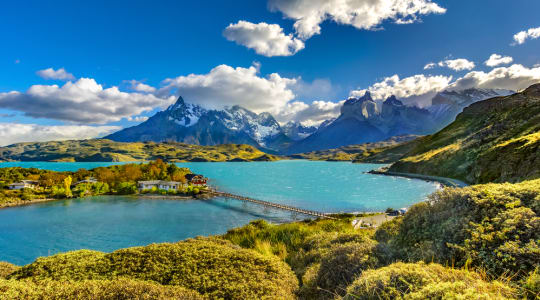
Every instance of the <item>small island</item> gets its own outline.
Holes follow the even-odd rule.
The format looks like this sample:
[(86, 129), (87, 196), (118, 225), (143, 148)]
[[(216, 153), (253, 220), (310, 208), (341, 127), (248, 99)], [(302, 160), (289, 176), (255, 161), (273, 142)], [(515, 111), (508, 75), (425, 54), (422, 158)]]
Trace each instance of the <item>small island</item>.
[(106, 167), (100, 167), (89, 170), (81, 169), (74, 172), (61, 172), (29, 168), (14, 167), (0, 169), (0, 208), (22, 205), (40, 202), (78, 197), (105, 195), (151, 195), (192, 197), (207, 191), (207, 179), (203, 175), (195, 174), (188, 168), (181, 168), (172, 163), (168, 163), (158, 160), (146, 163), (117, 165)]

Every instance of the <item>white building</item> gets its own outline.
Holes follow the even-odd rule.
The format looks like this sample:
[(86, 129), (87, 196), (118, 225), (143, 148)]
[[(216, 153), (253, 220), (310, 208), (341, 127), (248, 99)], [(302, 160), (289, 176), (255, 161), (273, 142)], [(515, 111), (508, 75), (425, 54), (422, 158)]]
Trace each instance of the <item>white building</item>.
[(38, 185), (38, 181), (27, 180), (23, 180), (20, 182), (13, 183), (8, 185), (8, 188), (11, 190), (20, 190), (26, 188), (33, 189)]
[(150, 181), (139, 181), (138, 184), (138, 189), (141, 190), (149, 190), (153, 188), (170, 191), (168, 190), (177, 190), (185, 186), (180, 182), (172, 181), (152, 180)]

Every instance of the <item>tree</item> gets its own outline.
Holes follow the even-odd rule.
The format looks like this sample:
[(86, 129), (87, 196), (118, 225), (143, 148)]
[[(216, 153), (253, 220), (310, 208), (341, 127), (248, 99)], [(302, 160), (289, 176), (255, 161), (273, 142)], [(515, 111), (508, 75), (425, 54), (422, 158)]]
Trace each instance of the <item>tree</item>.
[(65, 192), (65, 196), (68, 198), (71, 198), (73, 196), (71, 190), (72, 177), (70, 176), (66, 176), (68, 177), (64, 178), (63, 183)]

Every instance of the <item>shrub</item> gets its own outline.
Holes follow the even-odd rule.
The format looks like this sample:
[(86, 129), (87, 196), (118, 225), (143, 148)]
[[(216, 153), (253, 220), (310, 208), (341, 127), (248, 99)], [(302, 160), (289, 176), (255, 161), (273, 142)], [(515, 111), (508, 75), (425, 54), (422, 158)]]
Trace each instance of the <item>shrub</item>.
[(118, 194), (123, 195), (129, 195), (137, 193), (137, 187), (135, 183), (133, 182), (121, 182), (116, 186), (117, 192)]
[(191, 300), (204, 299), (201, 295), (194, 291), (176, 286), (164, 286), (156, 283), (139, 281), (127, 279), (120, 279), (112, 281), (103, 281), (95, 280), (91, 281), (69, 282), (61, 282), (48, 280), (37, 283), (29, 281), (0, 280), (0, 299), (25, 300), (38, 299), (42, 300), (55, 299), (71, 300), (86, 299), (115, 300), (144, 299), (180, 299)]
[(19, 269), (19, 267), (15, 265), (5, 262), (0, 262), (0, 279), (5, 278), (12, 273)]
[(51, 279), (60, 281), (71, 280), (110, 280), (122, 277), (155, 282), (166, 285), (176, 285), (195, 290), (204, 295), (214, 298), (239, 299), (256, 299), (268, 297), (292, 299), (298, 287), (298, 281), (288, 266), (276, 257), (267, 257), (250, 250), (242, 249), (225, 240), (213, 239), (192, 239), (173, 244), (166, 243), (118, 250), (108, 254), (86, 250), (67, 253), (39, 259), (16, 272), (10, 277), (18, 279), (31, 278), (35, 280)]
[(391, 249), (395, 259), (410, 261), (424, 260), (450, 264), (455, 262), (456, 266), (463, 266), (468, 260), (474, 266), (480, 266), (487, 269), (490, 274), (496, 275), (508, 272), (526, 274), (540, 264), (540, 216), (540, 179), (516, 184), (494, 184), (478, 185), (460, 189), (445, 189), (431, 195), (429, 201), (414, 205), (403, 218), (400, 224), (394, 223), (399, 228), (393, 228), (389, 225), (378, 230), (375, 237)]
[(516, 299), (516, 291), (501, 281), (486, 282), (480, 274), (464, 270), (449, 269), (437, 264), (431, 264), (417, 263), (413, 264), (401, 263), (396, 263), (386, 267), (366, 271), (348, 287), (347, 294), (344, 299), (447, 299)]
[(337, 295), (344, 295), (349, 284), (353, 282), (356, 277), (361, 274), (364, 270), (376, 267), (378, 262), (373, 254), (373, 250), (377, 243), (373, 241), (365, 241), (361, 243), (357, 242), (351, 242), (343, 244), (338, 244), (332, 247), (328, 253), (323, 257), (315, 280), (316, 284), (320, 291), (319, 299), (325, 298), (332, 299)]

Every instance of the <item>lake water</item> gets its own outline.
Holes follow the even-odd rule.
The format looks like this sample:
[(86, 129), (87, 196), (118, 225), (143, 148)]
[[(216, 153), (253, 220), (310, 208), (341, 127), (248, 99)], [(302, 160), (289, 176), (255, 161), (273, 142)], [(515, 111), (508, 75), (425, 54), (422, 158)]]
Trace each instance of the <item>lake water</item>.
[[(27, 264), (37, 257), (77, 249), (91, 249), (103, 251), (158, 242), (171, 242), (200, 235), (222, 234), (231, 228), (241, 226), (255, 219), (264, 219), (276, 223), (285, 222), (305, 217), (228, 199), (196, 200), (165, 200), (133, 197), (105, 196), (43, 203), (0, 210), (0, 261), (7, 261), (18, 264)], [(224, 163), (177, 163), (182, 167), (187, 167), (210, 178), (210, 184), (224, 191), (303, 208), (325, 212), (381, 211), (389, 207), (397, 208), (405, 207), (420, 201), (437, 189), (438, 184), (417, 180), (368, 174), (364, 173), (381, 165), (355, 164), (343, 162), (280, 161), (276, 162)], [(72, 171), (82, 168), (91, 168), (110, 165), (115, 163), (62, 163), (40, 162), (11, 162), (0, 163), (0, 167), (20, 166), (62, 171)]]

